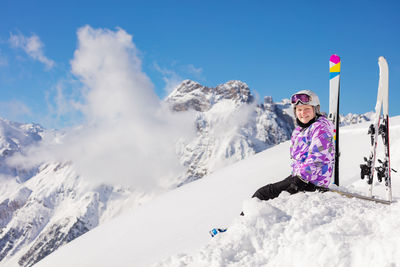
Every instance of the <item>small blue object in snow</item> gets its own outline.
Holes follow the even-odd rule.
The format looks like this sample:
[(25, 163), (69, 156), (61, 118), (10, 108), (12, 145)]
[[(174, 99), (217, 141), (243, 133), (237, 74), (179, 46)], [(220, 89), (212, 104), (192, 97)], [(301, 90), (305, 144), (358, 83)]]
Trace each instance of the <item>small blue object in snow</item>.
[(227, 231), (227, 228), (221, 228), (223, 229), (219, 228), (214, 228), (210, 231), (209, 232), (212, 237), (213, 237), (219, 233)]

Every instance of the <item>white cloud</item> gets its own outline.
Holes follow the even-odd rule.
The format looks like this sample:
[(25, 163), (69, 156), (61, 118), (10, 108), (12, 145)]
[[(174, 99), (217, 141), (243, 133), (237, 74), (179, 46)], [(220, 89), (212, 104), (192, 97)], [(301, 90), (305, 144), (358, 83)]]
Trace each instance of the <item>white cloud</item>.
[(55, 62), (44, 55), (44, 50), (43, 52), (44, 45), (40, 39), (36, 34), (33, 34), (29, 37), (25, 36), (20, 33), (18, 34), (10, 34), (9, 42), (12, 47), (16, 48), (20, 48), (24, 50), (30, 57), (42, 63), (48, 68), (52, 68), (55, 64)]
[[(141, 61), (131, 36), (123, 30), (94, 29), (88, 25), (78, 30), (78, 47), (71, 62), (72, 72), (82, 82), (83, 86), (80, 93), (82, 97), (75, 108), (81, 110), (85, 124), (66, 131), (60, 145), (46, 144), (39, 148), (31, 151), (29, 158), (14, 158), (13, 163), (18, 164), (37, 163), (37, 160), (46, 161), (56, 160), (61, 161), (72, 161), (77, 167), (81, 175), (97, 182), (127, 184), (135, 188), (140, 188), (148, 190), (156, 188), (170, 179), (182, 173), (182, 167), (178, 160), (175, 149), (175, 143), (178, 137), (193, 134), (194, 124), (191, 117), (184, 115), (172, 114), (169, 109), (164, 106), (153, 90), (153, 85), (141, 68)], [(59, 112), (65, 112), (70, 102), (64, 103), (67, 99), (60, 88), (57, 97)]]
[(156, 63), (154, 63), (154, 66), (157, 71), (163, 75), (163, 78), (162, 78), (165, 83), (165, 87), (164, 90), (167, 95), (171, 93), (184, 79), (178, 75), (175, 71), (163, 68), (162, 68)]
[(164, 90), (168, 96), (182, 81), (186, 79), (190, 79), (200, 81), (204, 80), (202, 73), (204, 69), (195, 67), (193, 64), (183, 65), (178, 65), (175, 61), (170, 68), (161, 67), (156, 63), (154, 63), (154, 68), (163, 76), (162, 78), (165, 83), (165, 87)]
[(190, 64), (185, 66), (187, 72), (190, 74), (194, 75), (194, 76), (199, 78), (200, 79), (201, 79), (203, 70), (202, 68), (198, 68), (193, 65), (194, 64)]
[(45, 93), (47, 105), (49, 112), (42, 120), (46, 121), (46, 125), (51, 125), (48, 127), (59, 128), (64, 128), (65, 126), (69, 126), (78, 124), (82, 122), (82, 117), (83, 103), (80, 102), (82, 97), (82, 88), (77, 88), (77, 82), (72, 79), (68, 80), (61, 80), (52, 88)]

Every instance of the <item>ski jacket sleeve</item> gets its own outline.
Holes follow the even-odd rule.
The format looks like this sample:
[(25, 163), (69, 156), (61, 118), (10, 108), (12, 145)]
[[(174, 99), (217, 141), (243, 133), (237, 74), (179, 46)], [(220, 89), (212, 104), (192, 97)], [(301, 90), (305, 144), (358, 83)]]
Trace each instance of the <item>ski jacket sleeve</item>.
[(320, 117), (317, 121), (307, 128), (305, 129), (298, 127), (294, 130), (291, 141), (291, 146), (290, 150), (292, 159), (292, 175), (299, 176), (304, 180), (319, 186), (328, 186), (333, 172), (334, 155), (335, 151), (333, 135), (333, 126), (331, 122), (324, 117)]

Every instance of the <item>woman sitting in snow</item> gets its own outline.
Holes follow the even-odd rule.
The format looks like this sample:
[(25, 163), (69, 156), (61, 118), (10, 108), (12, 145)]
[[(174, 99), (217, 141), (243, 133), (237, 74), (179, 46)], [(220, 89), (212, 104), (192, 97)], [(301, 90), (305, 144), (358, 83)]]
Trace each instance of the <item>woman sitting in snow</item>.
[(320, 104), (318, 96), (313, 92), (309, 90), (303, 90), (291, 96), (291, 102), (294, 109), (297, 125), (292, 134), (291, 141), (290, 152), (292, 160), (292, 174), (282, 181), (266, 185), (257, 190), (253, 196), (261, 200), (268, 200), (278, 197), (283, 190), (293, 194), (303, 191), (315, 191), (319, 187), (328, 187), (333, 170), (335, 150), (334, 139), (334, 126), (326, 117), (320, 114)]

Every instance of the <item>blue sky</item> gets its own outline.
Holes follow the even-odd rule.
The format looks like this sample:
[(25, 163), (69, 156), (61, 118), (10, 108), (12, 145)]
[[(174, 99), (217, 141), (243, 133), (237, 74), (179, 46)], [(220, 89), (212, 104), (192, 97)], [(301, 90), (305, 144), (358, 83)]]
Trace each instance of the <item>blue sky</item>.
[(390, 116), (400, 115), (400, 107), (395, 99), (400, 99), (400, 55), (399, 51), (400, 35), (400, 4), (396, 1), (216, 1), (66, 1), (4, 0), (0, 12), (0, 116), (12, 120), (40, 123), (46, 127), (62, 127), (73, 121), (71, 113), (61, 116), (53, 114), (57, 104), (57, 88), (62, 87), (64, 92), (78, 99), (77, 89), (80, 85), (77, 78), (71, 72), (70, 64), (78, 45), (77, 30), (85, 25), (115, 31), (120, 28), (133, 36), (133, 42), (138, 49), (143, 71), (153, 83), (156, 94), (161, 98), (165, 97), (170, 86), (183, 79), (191, 79), (212, 87), (230, 80), (243, 80), (260, 97), (271, 95), (276, 102), (288, 97), (296, 90), (311, 89), (319, 94), (322, 104), (322, 110), (328, 111), (329, 57), (334, 53), (342, 57), (341, 94), (341, 113), (363, 113), (374, 109), (378, 83), (378, 56), (385, 56), (389, 64), (390, 90)]

